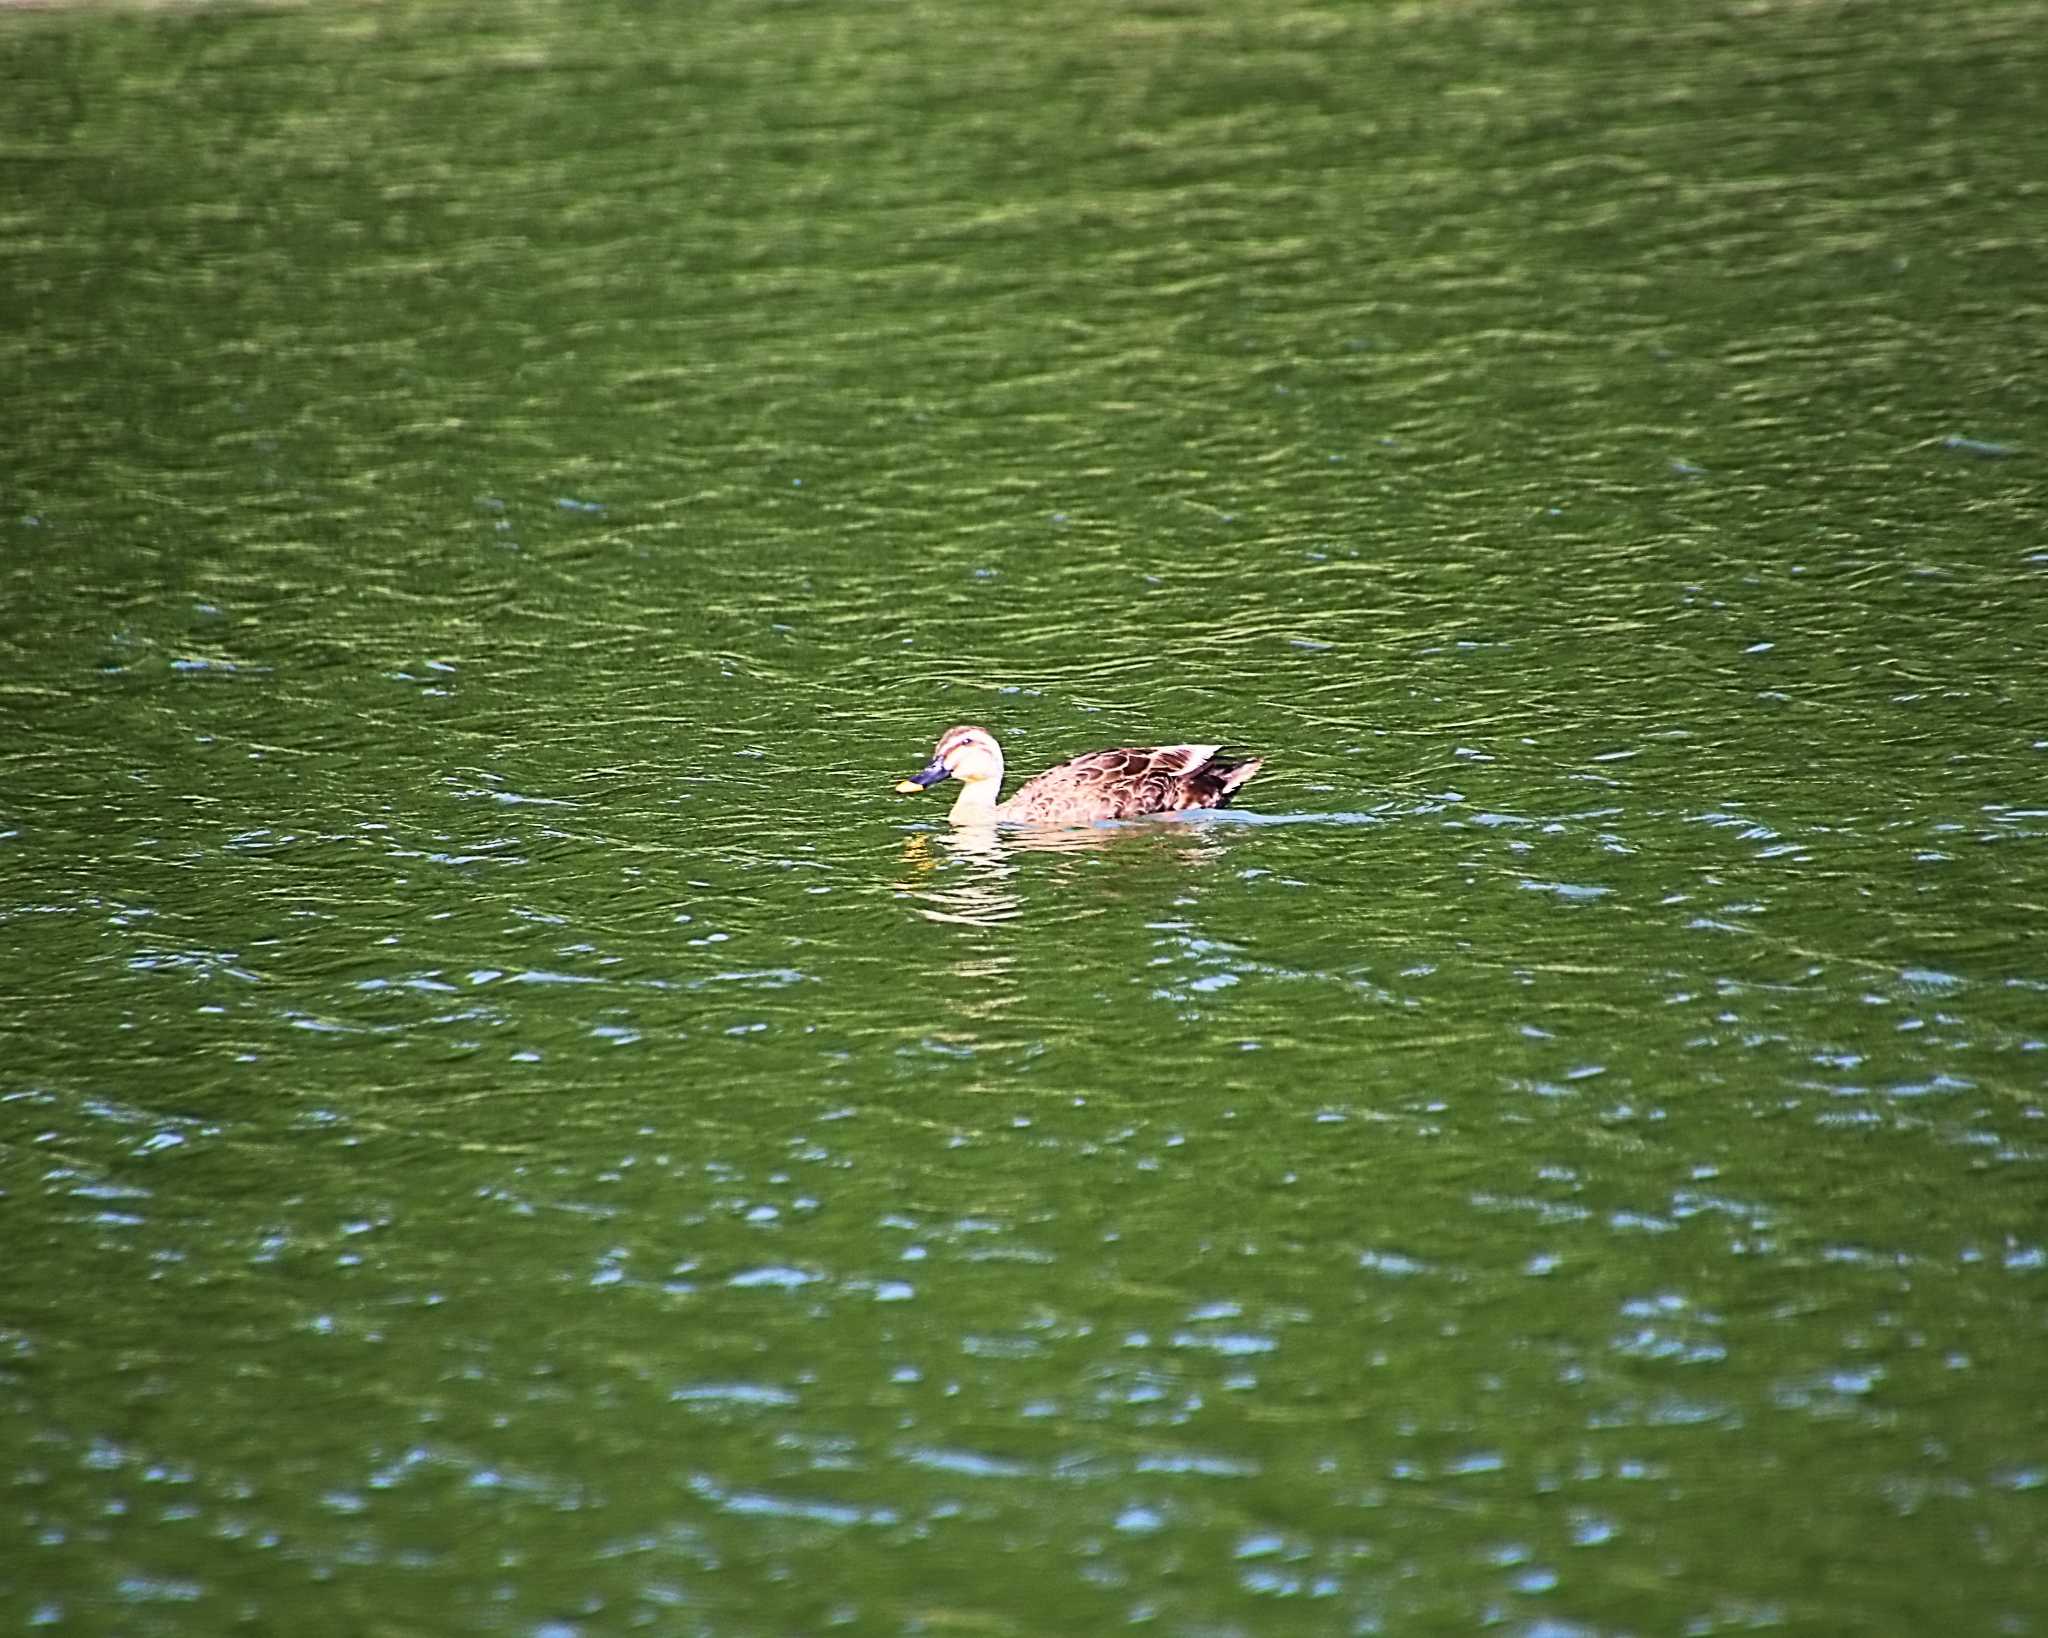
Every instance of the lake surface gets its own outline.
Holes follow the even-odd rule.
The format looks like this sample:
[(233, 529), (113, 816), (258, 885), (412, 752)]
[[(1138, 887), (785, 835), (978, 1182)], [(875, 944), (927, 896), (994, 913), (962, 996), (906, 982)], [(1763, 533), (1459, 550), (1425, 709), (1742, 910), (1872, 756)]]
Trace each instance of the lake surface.
[[(2048, 304), (2048, 6), (1044, 4), (594, 4), (0, 16), (0, 924), (0, 1624), (69, 1633), (713, 1634), (2048, 1632)], [(990, 725), (1019, 775), (1098, 745), (1224, 739), (1269, 759), (1232, 814), (1064, 834), (972, 834), (891, 789), (959, 721)]]

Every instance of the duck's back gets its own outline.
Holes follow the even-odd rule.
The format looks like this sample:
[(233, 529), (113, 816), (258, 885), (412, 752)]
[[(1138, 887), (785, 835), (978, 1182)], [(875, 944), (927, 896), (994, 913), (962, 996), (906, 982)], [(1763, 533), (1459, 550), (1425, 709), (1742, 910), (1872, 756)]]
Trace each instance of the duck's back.
[(1117, 748), (1078, 756), (1027, 781), (999, 810), (1003, 818), (1056, 823), (1078, 823), (1227, 805), (1236, 791), (1260, 769), (1259, 759), (1223, 758), (1220, 744)]

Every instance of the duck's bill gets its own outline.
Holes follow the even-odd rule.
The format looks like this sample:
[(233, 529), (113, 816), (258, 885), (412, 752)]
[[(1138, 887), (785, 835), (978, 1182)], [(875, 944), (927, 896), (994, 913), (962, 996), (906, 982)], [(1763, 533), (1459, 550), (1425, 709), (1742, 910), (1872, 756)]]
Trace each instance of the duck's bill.
[(947, 777), (947, 771), (942, 763), (934, 761), (919, 772), (898, 783), (894, 788), (899, 793), (911, 794), (926, 789)]

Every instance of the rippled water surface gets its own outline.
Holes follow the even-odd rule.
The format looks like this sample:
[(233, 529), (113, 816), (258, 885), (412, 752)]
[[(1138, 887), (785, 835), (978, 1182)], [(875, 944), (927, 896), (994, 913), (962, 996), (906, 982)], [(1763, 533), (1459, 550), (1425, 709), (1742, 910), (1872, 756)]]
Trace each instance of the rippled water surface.
[[(0, 1624), (75, 1633), (1024, 1634), (1983, 1632), (2048, 1631), (2048, 715), (2043, 250), (2048, 9), (2025, 3), (1647, 5), (763, 4), (711, 3), (0, 15), (0, 993)], [(951, 722), (986, 722), (1022, 773), (1101, 744), (1224, 739), (1270, 759), (1232, 814), (1048, 835), (953, 833), (940, 800), (890, 793)]]

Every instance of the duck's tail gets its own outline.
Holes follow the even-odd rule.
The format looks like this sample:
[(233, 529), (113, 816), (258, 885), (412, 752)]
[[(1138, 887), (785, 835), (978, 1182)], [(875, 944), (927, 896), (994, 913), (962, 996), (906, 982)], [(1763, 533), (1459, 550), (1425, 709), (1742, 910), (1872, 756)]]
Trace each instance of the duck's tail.
[(1210, 757), (1186, 776), (1187, 789), (1201, 807), (1227, 808), (1238, 790), (1261, 770), (1263, 758), (1237, 758), (1219, 754)]

